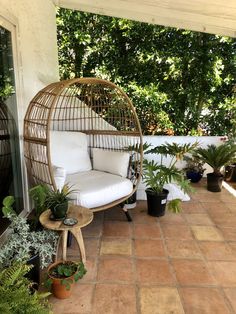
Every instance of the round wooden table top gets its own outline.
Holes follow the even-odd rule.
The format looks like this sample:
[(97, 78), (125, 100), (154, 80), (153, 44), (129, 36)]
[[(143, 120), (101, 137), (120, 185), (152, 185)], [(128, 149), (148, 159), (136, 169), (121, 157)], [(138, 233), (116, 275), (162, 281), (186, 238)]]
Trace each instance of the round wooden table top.
[(50, 219), (51, 212), (50, 208), (42, 213), (39, 218), (41, 224), (46, 228), (52, 230), (59, 230), (57, 231), (69, 230), (83, 227), (89, 224), (93, 219), (93, 213), (90, 209), (77, 205), (70, 204), (67, 213), (67, 217), (65, 218), (74, 218), (78, 220), (78, 221), (75, 225), (71, 226), (66, 225), (61, 221), (55, 221)]

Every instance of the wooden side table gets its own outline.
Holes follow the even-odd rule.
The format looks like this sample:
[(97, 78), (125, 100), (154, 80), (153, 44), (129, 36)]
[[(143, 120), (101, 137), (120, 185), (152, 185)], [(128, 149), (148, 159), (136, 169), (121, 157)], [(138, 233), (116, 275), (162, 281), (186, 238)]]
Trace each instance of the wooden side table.
[(80, 251), (83, 264), (86, 262), (86, 258), (83, 238), (82, 235), (81, 228), (89, 224), (93, 219), (93, 212), (87, 208), (80, 206), (70, 204), (67, 214), (67, 218), (74, 218), (78, 220), (77, 224), (70, 226), (63, 224), (63, 221), (54, 221), (50, 219), (51, 209), (47, 210), (41, 214), (39, 219), (41, 224), (46, 228), (52, 230), (62, 232), (58, 242), (57, 253), (56, 259), (58, 255), (59, 246), (61, 240), (62, 242), (62, 256), (63, 260), (66, 260), (67, 250), (67, 245), (68, 231), (70, 231), (75, 238), (78, 244)]

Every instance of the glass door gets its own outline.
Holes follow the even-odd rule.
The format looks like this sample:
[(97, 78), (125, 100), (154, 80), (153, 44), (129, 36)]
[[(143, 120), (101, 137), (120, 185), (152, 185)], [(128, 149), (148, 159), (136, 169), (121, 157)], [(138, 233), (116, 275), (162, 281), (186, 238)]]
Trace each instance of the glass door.
[[(20, 148), (19, 141), (18, 122), (15, 79), (13, 56), (12, 37), (11, 31), (0, 25), (0, 207), (5, 196), (12, 195), (15, 197), (15, 209), (19, 214), (23, 209), (22, 175), (21, 170)], [(8, 221), (2, 217), (0, 212), (0, 234), (8, 227)]]

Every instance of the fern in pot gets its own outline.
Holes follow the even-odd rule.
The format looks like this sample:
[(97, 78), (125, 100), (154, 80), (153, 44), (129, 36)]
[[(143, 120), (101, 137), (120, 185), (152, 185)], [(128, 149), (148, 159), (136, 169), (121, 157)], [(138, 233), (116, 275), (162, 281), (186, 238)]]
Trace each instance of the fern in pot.
[[(185, 144), (181, 145), (176, 143), (168, 144), (170, 143), (166, 143), (155, 147), (145, 152), (145, 154), (154, 154), (160, 158), (160, 162), (145, 159), (143, 163), (143, 180), (147, 187), (146, 192), (147, 196), (148, 210), (148, 214), (152, 216), (163, 216), (165, 213), (167, 199), (169, 191), (163, 187), (166, 185), (173, 182), (177, 184), (180, 188), (182, 190), (187, 193), (191, 190), (189, 183), (185, 178), (183, 169), (179, 169), (176, 164), (179, 160), (183, 160), (183, 156), (188, 153), (192, 151), (199, 143), (189, 144)], [(178, 213), (181, 209), (181, 200), (177, 198), (170, 201), (168, 205), (168, 209), (172, 211)], [(170, 159), (168, 166), (164, 164), (168, 156)]]

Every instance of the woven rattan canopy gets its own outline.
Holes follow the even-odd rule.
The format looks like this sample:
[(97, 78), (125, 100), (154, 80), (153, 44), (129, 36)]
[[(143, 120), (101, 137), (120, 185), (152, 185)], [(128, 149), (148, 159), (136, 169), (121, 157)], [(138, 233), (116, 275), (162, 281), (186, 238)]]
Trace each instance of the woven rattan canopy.
[[(130, 164), (128, 174), (128, 178), (132, 181), (135, 192), (140, 178), (142, 159), (142, 137), (140, 125), (134, 108), (128, 96), (118, 87), (114, 84), (105, 80), (93, 78), (77, 78), (69, 80), (53, 83), (49, 85), (37, 93), (30, 103), (24, 119), (24, 148), (27, 168), (30, 176), (33, 180), (34, 184), (47, 184), (56, 190), (56, 186), (53, 174), (50, 147), (50, 131), (67, 131), (82, 132), (87, 134), (89, 154), (93, 148), (98, 148), (115, 151), (127, 151), (127, 147), (134, 147), (128, 150), (130, 157)], [(95, 208), (94, 211), (105, 209), (115, 205), (127, 199), (132, 193), (124, 198), (102, 207)]]

